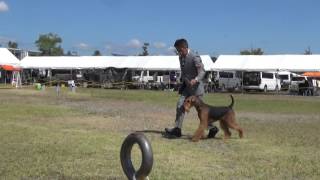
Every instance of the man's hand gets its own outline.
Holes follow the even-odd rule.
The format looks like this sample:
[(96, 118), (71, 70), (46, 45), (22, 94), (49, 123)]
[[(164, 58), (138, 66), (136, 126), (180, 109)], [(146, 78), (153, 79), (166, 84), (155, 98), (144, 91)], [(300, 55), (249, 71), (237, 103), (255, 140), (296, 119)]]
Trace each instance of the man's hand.
[(190, 85), (193, 86), (197, 83), (197, 80), (196, 79), (192, 79), (190, 82)]

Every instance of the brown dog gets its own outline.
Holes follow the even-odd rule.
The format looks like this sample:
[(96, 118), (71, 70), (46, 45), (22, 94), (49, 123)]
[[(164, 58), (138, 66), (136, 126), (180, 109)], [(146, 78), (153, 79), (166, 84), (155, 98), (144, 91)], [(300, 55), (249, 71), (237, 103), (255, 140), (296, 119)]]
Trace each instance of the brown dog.
[(223, 129), (224, 133), (224, 137), (225, 139), (230, 138), (231, 134), (229, 128), (236, 129), (239, 133), (239, 137), (242, 138), (243, 136), (243, 131), (241, 127), (236, 123), (235, 114), (235, 113), (232, 108), (234, 103), (234, 100), (232, 95), (230, 95), (232, 100), (232, 103), (228, 106), (224, 106), (216, 107), (205, 104), (203, 101), (196, 96), (191, 96), (187, 98), (184, 102), (184, 108), (188, 113), (190, 110), (190, 108), (195, 107), (198, 113), (198, 116), (200, 120), (200, 123), (198, 128), (192, 138), (193, 142), (199, 141), (199, 139), (204, 137), (204, 132), (206, 128), (207, 130), (208, 125), (218, 120), (220, 120), (220, 127)]

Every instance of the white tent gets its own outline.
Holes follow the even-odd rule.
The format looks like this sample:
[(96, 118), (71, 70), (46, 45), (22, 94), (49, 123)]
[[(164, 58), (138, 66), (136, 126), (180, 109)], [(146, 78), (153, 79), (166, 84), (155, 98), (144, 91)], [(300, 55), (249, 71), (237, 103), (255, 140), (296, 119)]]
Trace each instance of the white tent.
[[(0, 66), (1, 64), (3, 69), (8, 71), (8, 67), (4, 67), (4, 65), (11, 67), (9, 71), (13, 71), (12, 73), (11, 84), (17, 88), (21, 87), (21, 78), (19, 70), (20, 70), (19, 66), (20, 62), (7, 48), (0, 48)], [(7, 76), (5, 72), (5, 74), (4, 83), (6, 84), (7, 82), (6, 78)], [(1, 74), (0, 72), (0, 76), (1, 78)]]
[(7, 65), (18, 66), (20, 62), (7, 48), (0, 48), (0, 65)]
[(31, 56), (28, 56), (21, 60), (21, 67), (27, 69), (74, 69), (95, 68), (101, 68), (103, 67), (103, 63), (100, 59), (96, 59), (93, 61), (84, 57), (63, 56), (52, 56), (48, 57), (44, 56), (39, 56), (35, 57)]
[(278, 70), (283, 71), (285, 70), (298, 72), (307, 71), (320, 71), (320, 55), (220, 55), (214, 65), (214, 70), (231, 70), (248, 71), (252, 70), (261, 71), (276, 71)]
[(286, 55), (283, 60), (281, 66), (280, 70), (287, 70), (299, 72), (306, 71), (320, 71), (320, 55)]
[[(154, 70), (180, 70), (180, 66), (178, 56), (49, 56), (51, 57), (43, 56), (34, 57), (32, 56), (28, 56), (21, 60), (21, 67), (27, 69), (81, 69), (106, 68), (110, 67), (119, 68), (139, 69)], [(211, 59), (209, 55), (200, 56), (203, 62), (205, 70), (209, 71), (213, 69), (214, 64)]]
[(179, 61), (177, 56), (166, 56), (166, 58), (162, 58), (165, 56), (152, 56), (148, 62), (144, 65), (144, 68), (150, 70), (179, 70), (180, 66)]

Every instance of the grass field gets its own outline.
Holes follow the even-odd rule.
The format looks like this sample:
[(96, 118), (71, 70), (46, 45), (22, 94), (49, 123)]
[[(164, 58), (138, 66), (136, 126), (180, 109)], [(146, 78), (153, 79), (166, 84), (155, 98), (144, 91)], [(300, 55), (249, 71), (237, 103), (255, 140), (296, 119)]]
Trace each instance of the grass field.
[[(94, 89), (78, 89), (76, 93), (70, 93), (66, 88), (58, 98), (53, 88), (48, 88), (44, 91), (38, 91), (31, 89), (0, 89), (0, 179), (126, 179), (122, 171), (119, 154), (121, 145), (125, 137), (133, 131), (146, 131), (145, 135), (151, 142), (154, 155), (154, 166), (149, 178), (162, 180), (173, 179), (320, 179), (320, 97), (305, 97), (272, 95), (234, 94), (235, 100), (235, 109), (239, 123), (245, 130), (244, 139), (240, 139), (234, 130), (231, 140), (222, 141), (223, 133), (219, 131), (217, 138), (193, 143), (189, 139), (198, 125), (198, 120), (194, 109), (186, 117), (183, 129), (184, 138), (173, 140), (164, 139), (158, 132), (173, 125), (175, 114), (175, 105), (178, 98), (177, 92), (143, 91), (129, 91)], [(230, 103), (230, 97), (226, 94), (209, 94), (204, 97), (206, 102), (213, 105), (225, 105)], [(141, 155), (135, 146), (133, 151), (134, 163), (138, 167)]]

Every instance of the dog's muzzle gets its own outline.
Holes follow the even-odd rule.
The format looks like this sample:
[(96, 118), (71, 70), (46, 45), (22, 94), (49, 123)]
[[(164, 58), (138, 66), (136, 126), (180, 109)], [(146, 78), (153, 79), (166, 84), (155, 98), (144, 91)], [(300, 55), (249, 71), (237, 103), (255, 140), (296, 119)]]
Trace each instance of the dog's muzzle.
[(188, 114), (190, 110), (190, 106), (186, 105), (184, 105), (184, 109)]

